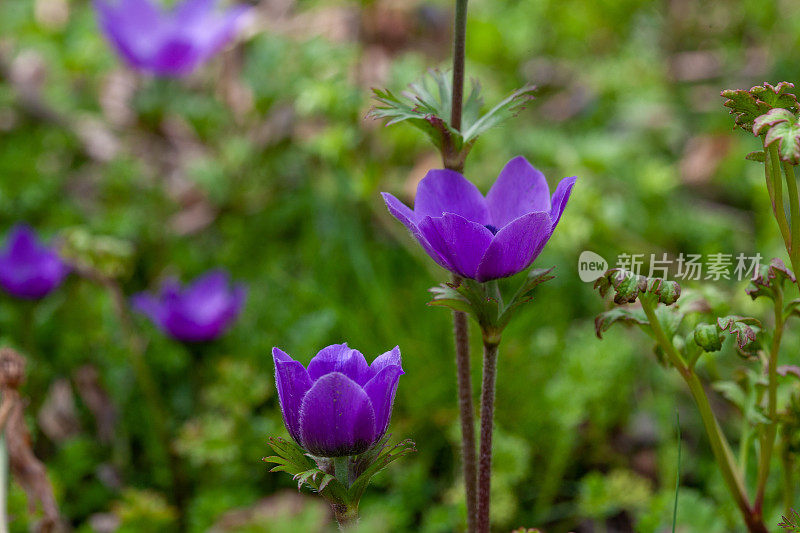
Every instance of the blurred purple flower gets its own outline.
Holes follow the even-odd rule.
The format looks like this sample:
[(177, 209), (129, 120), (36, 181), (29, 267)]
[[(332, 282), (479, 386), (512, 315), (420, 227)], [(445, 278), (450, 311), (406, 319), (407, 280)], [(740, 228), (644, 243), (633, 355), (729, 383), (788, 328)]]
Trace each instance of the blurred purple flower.
[(273, 348), (277, 388), (285, 424), (292, 438), (311, 454), (322, 457), (339, 457), (363, 453), (383, 437), (387, 430), (399, 377), (404, 373), (401, 367), (401, 355), (398, 347), (379, 356), (369, 366), (360, 351), (349, 348), (346, 343), (325, 347), (309, 362), (308, 369), (278, 348)]
[(216, 53), (233, 37), (241, 17), (249, 8), (245, 6), (234, 7), (223, 13), (215, 9), (216, 0), (184, 0), (169, 12), (162, 11), (150, 0), (94, 0), (94, 6), (98, 15), (100, 25), (107, 38), (124, 60), (133, 68), (163, 76), (181, 76), (189, 74), (197, 67)]
[(28, 225), (18, 224), (11, 229), (8, 235), (5, 248), (0, 251), (0, 286), (13, 296), (25, 299), (39, 299), (45, 296), (59, 286), (71, 269), (61, 259), (55, 250), (40, 243), (35, 233)]
[(243, 306), (247, 292), (243, 285), (231, 285), (228, 274), (220, 270), (214, 270), (198, 278), (183, 289), (175, 278), (167, 280), (162, 284), (160, 294), (140, 293), (132, 297), (132, 305), (135, 310), (147, 316), (163, 331), (179, 341), (192, 342), (212, 341), (225, 332), (237, 317)]
[(382, 195), (391, 214), (407, 227), (429, 255), (442, 267), (460, 276), (483, 282), (513, 275), (525, 269), (536, 259), (551, 236), (565, 208), (576, 179), (572, 177), (561, 180), (551, 198), (546, 178), (523, 157), (517, 157), (508, 162), (485, 198), (477, 187), (457, 172), (443, 169), (429, 171), (418, 187), (413, 211), (388, 192)]

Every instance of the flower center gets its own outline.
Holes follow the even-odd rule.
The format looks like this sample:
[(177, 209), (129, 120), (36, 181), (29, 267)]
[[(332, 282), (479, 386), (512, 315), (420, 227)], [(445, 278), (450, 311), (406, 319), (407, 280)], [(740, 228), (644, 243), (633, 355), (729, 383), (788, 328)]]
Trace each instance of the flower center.
[(492, 232), (493, 235), (496, 235), (498, 232), (499, 231), (497, 227), (496, 227), (492, 225), (488, 224), (484, 226), (488, 229), (488, 230)]

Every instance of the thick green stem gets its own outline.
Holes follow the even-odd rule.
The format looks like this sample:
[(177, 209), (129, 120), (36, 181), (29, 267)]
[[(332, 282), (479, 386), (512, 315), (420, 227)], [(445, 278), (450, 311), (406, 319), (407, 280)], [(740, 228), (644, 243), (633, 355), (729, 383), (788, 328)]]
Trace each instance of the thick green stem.
[(673, 366), (677, 369), (688, 386), (699, 411), (710, 442), (711, 448), (724, 480), (730, 492), (742, 514), (749, 531), (756, 533), (767, 533), (762, 518), (751, 509), (742, 477), (737, 468), (734, 456), (712, 410), (706, 393), (697, 375), (687, 367), (685, 361), (672, 342), (667, 336), (657, 316), (653, 305), (648, 298), (640, 298), (641, 304), (657, 341)]
[(754, 506), (755, 511), (759, 516), (762, 512), (765, 493), (777, 430), (777, 393), (778, 379), (777, 368), (779, 351), (784, 328), (783, 311), (783, 295), (780, 287), (776, 287), (774, 302), (775, 328), (770, 350), (768, 364), (768, 417), (770, 421), (763, 437), (759, 460), (756, 496)]
[(765, 146), (765, 173), (767, 188), (771, 201), (773, 213), (779, 227), (787, 252), (791, 255), (790, 251), (791, 247), (791, 239), (790, 230), (786, 219), (783, 201), (783, 187), (780, 175), (780, 161), (778, 155), (777, 148), (774, 144), (769, 147)]
[(342, 457), (333, 457), (334, 473), (337, 480), (343, 485), (348, 488), (350, 487), (349, 474), (349, 457), (346, 456)]
[[(800, 199), (793, 165), (787, 162), (783, 162), (782, 165), (787, 187), (787, 193), (789, 204), (791, 220), (790, 232), (791, 236), (791, 245), (788, 251), (793, 270), (796, 273), (800, 272)], [(780, 168), (777, 173), (780, 174)]]
[(478, 483), (478, 508), (477, 529), (478, 533), (489, 533), (490, 529), (491, 472), (494, 409), (497, 363), (498, 343), (484, 340), (483, 377), (482, 384), (481, 405), (480, 449)]

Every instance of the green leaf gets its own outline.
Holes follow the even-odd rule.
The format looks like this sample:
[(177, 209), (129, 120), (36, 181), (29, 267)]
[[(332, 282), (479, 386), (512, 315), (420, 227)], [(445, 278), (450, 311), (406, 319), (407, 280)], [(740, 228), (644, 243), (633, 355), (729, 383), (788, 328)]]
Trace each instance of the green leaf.
[(431, 69), (428, 74), (409, 86), (409, 90), (398, 96), (388, 90), (373, 89), (373, 95), (378, 104), (368, 112), (368, 117), (385, 120), (387, 126), (399, 123), (406, 122), (423, 132), (443, 155), (446, 160), (463, 163), (477, 138), (489, 129), (520, 112), (534, 96), (535, 86), (527, 85), (515, 91), (483, 115), (484, 104), (479, 83), (474, 80), (463, 104), (461, 127), (457, 130), (451, 123), (452, 96), (452, 78), (449, 73)]
[(754, 151), (749, 153), (745, 157), (745, 159), (748, 160), (763, 163), (765, 162), (765, 151)]
[(533, 269), (529, 271), (524, 282), (511, 299), (505, 306), (500, 314), (498, 321), (498, 328), (501, 330), (505, 328), (513, 317), (523, 305), (532, 301), (534, 289), (541, 284), (555, 278), (555, 276), (551, 274), (555, 267), (547, 269)]
[(720, 333), (728, 332), (730, 335), (734, 336), (739, 353), (745, 356), (751, 356), (758, 350), (759, 346), (757, 339), (757, 330), (760, 329), (760, 322), (754, 318), (732, 315), (723, 317), (717, 319), (717, 326)]
[(781, 82), (776, 86), (766, 83), (761, 86), (755, 86), (748, 90), (723, 90), (721, 96), (727, 99), (723, 105), (731, 110), (730, 112), (734, 117), (736, 125), (747, 131), (751, 131), (756, 118), (776, 108), (781, 108), (794, 112), (798, 110), (797, 98), (789, 91), (794, 88), (793, 84), (786, 82)]
[(349, 489), (349, 498), (351, 502), (359, 502), (371, 478), (384, 469), (393, 462), (405, 456), (417, 452), (416, 447), (414, 442), (409, 439), (402, 441), (395, 445), (390, 447), (386, 444), (388, 436), (372, 449), (379, 451), (371, 459), (368, 466), (358, 476)]
[(649, 321), (641, 308), (618, 307), (597, 315), (595, 322), (595, 329), (597, 337), (602, 339), (602, 334), (609, 329), (613, 324), (618, 323), (642, 325), (649, 325)]
[[(506, 120), (515, 116), (524, 109), (527, 103), (534, 98), (536, 87), (532, 85), (526, 85), (512, 93), (485, 114), (481, 116), (474, 121), (464, 122), (463, 143), (473, 143), (481, 134)], [(482, 105), (482, 100), (478, 98), (470, 98), (465, 105), (465, 119), (473, 114), (469, 110), (473, 106), (476, 117)]]
[(769, 264), (761, 264), (755, 273), (753, 278), (745, 291), (754, 300), (759, 297), (764, 296), (774, 300), (777, 294), (776, 291), (782, 289), (784, 282), (795, 283), (795, 277), (792, 273), (779, 258), (773, 258)]
[(797, 117), (791, 112), (785, 109), (778, 108), (772, 110), (767, 113), (756, 118), (754, 122), (753, 131), (754, 135), (765, 135), (764, 142), (766, 147), (777, 142), (780, 159), (796, 165), (800, 161), (800, 125), (797, 121)]

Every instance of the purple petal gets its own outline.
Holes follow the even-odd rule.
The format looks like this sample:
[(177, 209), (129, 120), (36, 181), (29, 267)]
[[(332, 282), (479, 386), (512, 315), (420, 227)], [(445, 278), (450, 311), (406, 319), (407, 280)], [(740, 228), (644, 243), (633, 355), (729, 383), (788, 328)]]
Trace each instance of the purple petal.
[(313, 455), (331, 457), (360, 454), (367, 450), (375, 441), (375, 413), (369, 397), (362, 387), (341, 372), (333, 372), (318, 379), (303, 398), (300, 413), (300, 433), (303, 447)]
[(213, 14), (216, 0), (184, 0), (174, 8), (172, 15), (174, 20), (180, 24), (189, 24), (195, 21), (202, 20), (203, 18)]
[(385, 433), (388, 427), (399, 378), (404, 373), (400, 366), (393, 365), (383, 367), (363, 388), (369, 397), (375, 413), (376, 440), (381, 438)]
[(300, 443), (300, 409), (303, 398), (312, 386), (312, 382), (306, 370), (301, 363), (295, 361), (286, 353), (276, 347), (272, 349), (275, 368), (276, 385), (280, 404), (285, 424), (289, 433), (294, 440)]
[(200, 58), (200, 54), (195, 44), (187, 40), (184, 36), (176, 35), (164, 42), (149, 62), (149, 68), (158, 74), (167, 75), (184, 75), (189, 73), (198, 65)]
[(373, 376), (375, 375), (388, 366), (396, 366), (401, 367), (401, 355), (399, 346), (395, 346), (392, 350), (386, 352), (375, 358), (370, 367)]
[(493, 238), (492, 232), (482, 225), (468, 220), (456, 214), (449, 213), (437, 218), (425, 217), (419, 224), (420, 230), (432, 247), (438, 251), (451, 266), (450, 270), (459, 275), (469, 278), (474, 278), (479, 264)]
[(237, 6), (216, 17), (214, 23), (207, 25), (207, 30), (200, 34), (197, 42), (199, 47), (201, 48), (200, 53), (202, 59), (204, 60), (214, 55), (230, 41), (234, 36), (239, 27), (243, 15), (251, 10), (250, 6)]
[(9, 258), (13, 260), (29, 260), (36, 257), (40, 252), (41, 248), (36, 234), (31, 227), (24, 224), (16, 224), (9, 232), (7, 238), (7, 253)]
[(556, 227), (566, 206), (577, 178), (575, 177), (569, 177), (561, 180), (558, 185), (552, 197), (552, 205), (550, 213), (551, 220), (553, 221), (553, 229)]
[(311, 360), (308, 366), (308, 371), (311, 379), (315, 381), (328, 374), (335, 372), (342, 373), (360, 385), (362, 385), (371, 377), (368, 365), (363, 355), (358, 351), (350, 348), (344, 343), (329, 346), (320, 350), (316, 356)]
[(131, 297), (131, 305), (134, 310), (149, 317), (153, 321), (159, 323), (163, 320), (163, 307), (161, 301), (154, 296), (146, 292), (142, 292)]
[(533, 212), (550, 212), (550, 197), (549, 188), (544, 175), (530, 164), (525, 158), (520, 156), (509, 161), (505, 166), (487, 195), (486, 200), (490, 212), (493, 225), (499, 229), (521, 216)]
[(528, 214), (518, 218), (500, 230), (494, 237), (479, 265), (476, 279), (481, 282), (511, 276), (527, 268), (535, 259), (541, 251), (552, 233), (551, 219), (547, 213), (538, 212)]
[(416, 222), (416, 214), (398, 199), (389, 193), (381, 193), (384, 200), (390, 213), (408, 229), (417, 240), (429, 256), (439, 265), (448, 270), (452, 270), (451, 267), (438, 251), (436, 251), (422, 234), (419, 229)]
[(19, 298), (28, 299), (38, 299), (45, 296), (60, 285), (71, 269), (63, 262), (55, 251), (40, 243), (34, 231), (26, 225), (17, 225), (9, 232), (5, 249), (0, 252), (0, 285), (9, 293)]
[(475, 185), (458, 173), (448, 169), (437, 169), (428, 172), (417, 188), (414, 211), (417, 221), (422, 221), (426, 215), (436, 219), (446, 213), (451, 213), (459, 215), (467, 220), (483, 225), (490, 224), (489, 211), (485, 199)]

